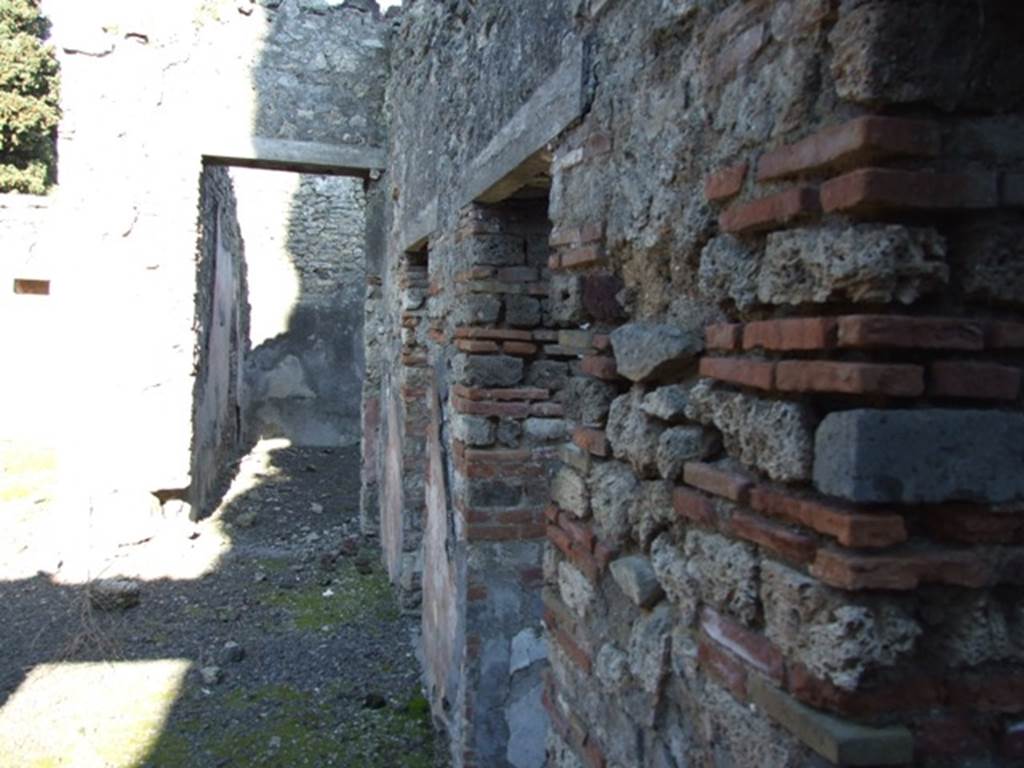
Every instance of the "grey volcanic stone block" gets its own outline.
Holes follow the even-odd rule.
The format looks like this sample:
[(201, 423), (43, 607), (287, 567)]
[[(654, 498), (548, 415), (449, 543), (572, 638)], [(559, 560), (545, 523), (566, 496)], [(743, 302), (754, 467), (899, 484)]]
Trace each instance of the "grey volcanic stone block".
[(500, 314), (502, 305), (500, 299), (489, 295), (474, 295), (465, 297), (460, 305), (456, 307), (453, 313), (453, 319), (456, 324), (484, 324), (496, 322)]
[(757, 276), (760, 263), (759, 256), (733, 235), (722, 235), (711, 240), (701, 253), (698, 275), (698, 287), (702, 295), (718, 303), (732, 300), (740, 310), (747, 309), (757, 303)]
[(577, 472), (567, 467), (562, 467), (554, 477), (551, 484), (551, 499), (564, 510), (572, 512), (576, 516), (582, 518), (588, 516), (590, 511), (589, 493), (585, 481)]
[(912, 229), (896, 225), (861, 224), (852, 227), (795, 229), (769, 234), (757, 286), (758, 298), (763, 303), (797, 305), (805, 303), (821, 303), (840, 296), (854, 302), (899, 302), (909, 304), (924, 294), (934, 291), (948, 281), (949, 271), (945, 262), (946, 242), (934, 229)]
[(661, 599), (664, 593), (660, 584), (650, 563), (644, 556), (632, 555), (611, 562), (610, 568), (613, 578), (627, 597), (640, 607), (649, 607)]
[(814, 483), (821, 492), (860, 502), (934, 503), (957, 500), (999, 504), (1024, 497), (1024, 414), (993, 411), (932, 409), (928, 410), (854, 410), (830, 414), (819, 426), (815, 439)]
[(140, 601), (141, 590), (139, 582), (133, 579), (115, 578), (108, 578), (92, 582), (89, 586), (88, 592), (91, 604), (97, 609), (110, 611), (127, 609), (138, 605)]
[(470, 446), (484, 446), (493, 445), (495, 438), (495, 425), (490, 419), (483, 417), (459, 414), (452, 419), (452, 429), (454, 437)]
[(704, 348), (700, 335), (669, 325), (632, 323), (621, 326), (610, 334), (610, 338), (619, 374), (635, 382), (646, 381), (681, 373)]
[(519, 296), (511, 295), (506, 297), (505, 319), (508, 325), (519, 327), (535, 327), (541, 323), (541, 306), (538, 300), (527, 296)]
[(456, 355), (452, 364), (456, 381), (473, 387), (513, 387), (521, 381), (524, 367), (522, 359), (510, 356), (494, 355)]
[(670, 385), (655, 390), (644, 397), (641, 407), (644, 413), (669, 422), (681, 420), (685, 417), (685, 410), (688, 403), (688, 389), (682, 385)]
[(909, 730), (901, 726), (871, 728), (830, 716), (809, 708), (754, 675), (748, 679), (748, 691), (752, 701), (799, 740), (834, 764), (841, 766), (882, 766), (907, 764), (913, 759), (913, 737)]
[(517, 236), (501, 234), (488, 235), (482, 234), (466, 240), (470, 263), (477, 265), (514, 266), (523, 264), (525, 260), (525, 244), (523, 239)]

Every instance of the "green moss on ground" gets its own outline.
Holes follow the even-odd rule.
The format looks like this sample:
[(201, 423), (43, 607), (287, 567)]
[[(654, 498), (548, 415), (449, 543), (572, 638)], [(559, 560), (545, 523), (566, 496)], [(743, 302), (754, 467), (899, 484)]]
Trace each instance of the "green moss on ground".
[(331, 725), (331, 710), (307, 692), (278, 683), (251, 690), (238, 690), (228, 693), (223, 700), (225, 714), (237, 717), (240, 711), (251, 707), (269, 714), (259, 727), (244, 726), (236, 718), (224, 723), (210, 723), (202, 729), (195, 723), (182, 723), (166, 732), (152, 752), (141, 765), (154, 768), (186, 768), (195, 765), (196, 756), (211, 755), (217, 764), (266, 768), (286, 768), (340, 766), (393, 766), (397, 768), (430, 768), (434, 765), (433, 736), (426, 699), (418, 692), (413, 693), (403, 708), (359, 709), (350, 719)]
[[(351, 563), (345, 562), (334, 575), (334, 582), (328, 587), (309, 585), (293, 590), (276, 590), (264, 596), (264, 600), (267, 604), (286, 609), (290, 614), (295, 627), (301, 630), (316, 631), (346, 623), (370, 621), (392, 621), (398, 618), (398, 608), (386, 577), (376, 568), (369, 574), (359, 574)], [(324, 596), (328, 588), (332, 594)]]

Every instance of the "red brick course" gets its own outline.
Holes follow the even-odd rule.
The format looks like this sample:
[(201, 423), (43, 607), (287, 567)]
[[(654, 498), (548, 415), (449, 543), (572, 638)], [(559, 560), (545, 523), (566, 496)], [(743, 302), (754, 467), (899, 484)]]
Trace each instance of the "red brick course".
[(519, 402), (503, 402), (465, 399), (456, 395), (451, 399), (456, 412), (470, 415), (491, 416), (510, 418), (525, 418), (530, 415), (531, 409), (529, 403)]
[(988, 346), (995, 349), (1012, 348), (1024, 348), (1024, 323), (1004, 321), (994, 321), (988, 325)]
[(723, 232), (742, 234), (761, 232), (785, 226), (818, 214), (821, 210), (817, 188), (803, 186), (791, 189), (763, 198), (749, 202), (735, 204), (722, 213), (719, 218), (719, 226)]
[(839, 318), (838, 343), (840, 347), (862, 349), (885, 348), (932, 349), (975, 351), (983, 349), (985, 341), (985, 328), (980, 322), (965, 319), (936, 317), (918, 317), (887, 315), (857, 315)]
[(582, 358), (580, 366), (581, 372), (599, 379), (609, 381), (613, 381), (619, 378), (616, 364), (614, 359), (606, 356), (590, 355)]
[(742, 327), (742, 348), (749, 350), (759, 348), (770, 351), (796, 351), (825, 350), (834, 346), (836, 333), (836, 319), (828, 317), (802, 318), (751, 322)]
[(720, 201), (735, 196), (742, 188), (748, 169), (748, 165), (745, 161), (722, 169), (711, 174), (706, 178), (704, 188), (706, 199), (713, 202)]
[(774, 363), (737, 358), (704, 357), (700, 360), (699, 369), (699, 374), (704, 377), (711, 378), (731, 384), (765, 390), (772, 390), (774, 382)]
[(586, 451), (596, 456), (605, 457), (609, 455), (609, 448), (606, 434), (603, 430), (599, 430), (585, 427), (579, 427), (574, 430), (572, 438), (574, 444)]
[(1021, 379), (1021, 372), (1019, 368), (989, 363), (958, 361), (943, 361), (932, 363), (929, 370), (929, 394), (935, 396), (980, 399), (1015, 400), (1020, 393)]
[(698, 645), (698, 662), (701, 668), (714, 679), (727, 689), (738, 699), (745, 701), (747, 697), (747, 670), (744, 664), (731, 654), (702, 633)]
[(686, 483), (707, 492), (741, 504), (746, 503), (749, 491), (753, 484), (750, 478), (738, 473), (717, 467), (711, 464), (699, 462), (687, 462), (684, 466), (683, 478)]
[(907, 531), (903, 517), (899, 515), (870, 512), (858, 512), (855, 508), (800, 496), (765, 485), (758, 485), (750, 491), (750, 505), (755, 511), (789, 523), (802, 525), (820, 533), (834, 537), (841, 545), (849, 547), (885, 547), (900, 543), (907, 539)]
[(849, 590), (876, 589), (908, 590), (917, 588), (921, 583), (937, 583), (976, 588), (987, 585), (992, 581), (993, 571), (983, 554), (976, 551), (950, 550), (938, 550), (922, 552), (910, 551), (898, 554), (872, 555), (821, 547), (809, 570), (812, 575), (829, 585)]
[(735, 512), (729, 521), (728, 532), (735, 536), (758, 545), (784, 559), (803, 564), (811, 562), (814, 558), (817, 547), (817, 543), (814, 537), (788, 528), (755, 515), (744, 512)]
[(748, 629), (737, 622), (705, 606), (701, 613), (701, 628), (708, 637), (781, 686), (785, 677), (784, 659), (780, 651), (762, 635)]
[(516, 341), (507, 341), (502, 343), (502, 351), (506, 354), (517, 356), (528, 356), (535, 355), (538, 351), (538, 346), (532, 343)]
[(531, 331), (521, 330), (460, 326), (455, 329), (454, 335), (456, 339), (462, 338), (471, 339), (483, 339), (517, 341), (531, 341), (533, 337)]
[(769, 152), (762, 156), (758, 164), (757, 179), (763, 181), (817, 171), (828, 167), (860, 165), (895, 156), (914, 156), (925, 157), (937, 155), (941, 147), (941, 138), (937, 125), (929, 122), (877, 116), (864, 116), (818, 131), (805, 139)]
[(731, 324), (723, 323), (708, 326), (705, 330), (705, 345), (708, 350), (721, 351), (733, 351), (739, 349), (743, 331), (743, 325), (737, 323)]
[(546, 400), (550, 395), (550, 390), (543, 388), (531, 387), (509, 388), (476, 388), (463, 385), (453, 385), (452, 390), (453, 394), (459, 397), (470, 400), (508, 400), (512, 401), (523, 400)]
[(878, 168), (866, 168), (853, 171), (825, 182), (821, 188), (821, 205), (824, 211), (854, 214), (874, 214), (890, 210), (939, 210), (993, 208), (998, 205), (998, 180), (996, 174), (942, 174), (930, 172), (907, 171)]
[(496, 342), (484, 340), (460, 339), (455, 339), (455, 346), (459, 351), (469, 353), (494, 353), (498, 352), (500, 348)]
[(924, 369), (914, 365), (828, 362), (824, 361), (782, 361), (775, 366), (775, 385), (778, 390), (790, 392), (828, 392), (850, 394), (863, 394), (914, 397), (924, 394)]
[(604, 258), (603, 249), (600, 245), (593, 244), (576, 247), (560, 253), (560, 268), (565, 269), (594, 266), (603, 263)]
[(712, 501), (701, 494), (682, 487), (676, 487), (673, 491), (673, 507), (675, 512), (684, 519), (706, 526), (715, 527), (717, 519)]
[(1000, 512), (970, 505), (956, 505), (952, 504), (926, 510), (922, 517), (929, 534), (940, 540), (971, 544), (1007, 544), (1024, 543), (1024, 516), (1019, 509)]
[(556, 247), (566, 246), (599, 241), (603, 236), (604, 224), (596, 221), (579, 225), (563, 226), (552, 229), (549, 239), (549, 245)]

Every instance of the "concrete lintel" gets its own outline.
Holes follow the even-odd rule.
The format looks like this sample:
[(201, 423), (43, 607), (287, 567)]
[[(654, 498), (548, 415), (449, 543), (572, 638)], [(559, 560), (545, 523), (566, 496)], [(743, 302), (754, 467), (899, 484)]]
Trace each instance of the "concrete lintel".
[(505, 199), (535, 178), (538, 164), (546, 159), (546, 146), (583, 114), (585, 102), (583, 45), (579, 42), (550, 77), (535, 90), (528, 100), (498, 132), (470, 165), (459, 201), (459, 208), (474, 202), (493, 203)]
[(402, 253), (416, 251), (427, 245), (429, 239), (437, 229), (438, 223), (438, 204), (436, 196), (427, 204), (410, 215), (405, 215), (401, 221), (397, 240)]
[(386, 165), (386, 150), (378, 147), (341, 145), (267, 138), (255, 136), (236, 139), (223, 139), (215, 141), (203, 154), (204, 160), (210, 164), (260, 168), (264, 169), (366, 177), (373, 171), (382, 171)]

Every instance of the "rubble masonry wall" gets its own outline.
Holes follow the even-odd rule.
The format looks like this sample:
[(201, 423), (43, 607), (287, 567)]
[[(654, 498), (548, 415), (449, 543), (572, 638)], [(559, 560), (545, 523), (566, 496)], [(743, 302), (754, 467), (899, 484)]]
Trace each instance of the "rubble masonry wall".
[[(433, 201), (425, 320), (414, 321), (428, 402), (427, 519), (423, 569), (425, 622), (439, 633), (425, 658), (435, 712), (449, 726), (458, 765), (532, 765), (517, 743), (516, 674), (534, 661), (519, 634), (537, 625), (531, 595), (540, 595), (549, 666), (542, 695), (551, 726), (546, 760), (555, 766), (956, 765), (975, 759), (1008, 766), (1022, 757), (1022, 473), (1020, 236), (1023, 70), (1008, 37), (1024, 20), (1016, 3), (847, 0), (671, 2), (467, 3), (409, 4), (395, 40), (391, 89), (391, 227), (384, 304), (397, 307), (403, 252)], [(542, 264), (506, 220), (509, 202), (483, 207), (462, 194), (481, 151), (577, 44), (583, 48), (584, 110), (551, 144), (548, 258)], [(535, 284), (548, 287), (537, 323), (517, 323), (509, 313)], [(542, 579), (529, 580), (527, 560), (545, 530)], [(524, 429), (531, 418), (554, 419), (542, 447)], [(511, 422), (525, 427), (517, 441), (502, 442)]]

